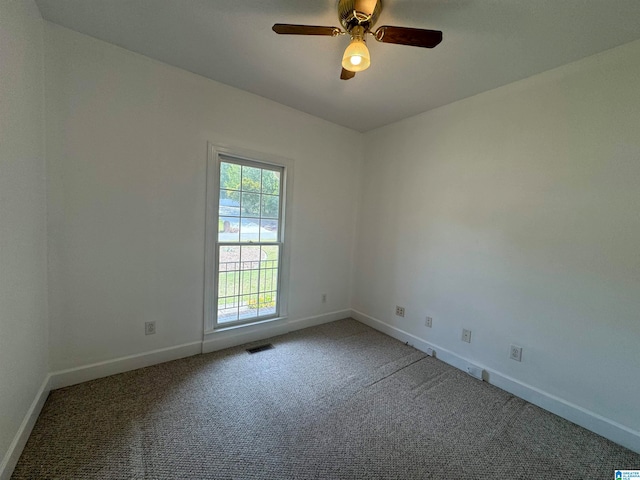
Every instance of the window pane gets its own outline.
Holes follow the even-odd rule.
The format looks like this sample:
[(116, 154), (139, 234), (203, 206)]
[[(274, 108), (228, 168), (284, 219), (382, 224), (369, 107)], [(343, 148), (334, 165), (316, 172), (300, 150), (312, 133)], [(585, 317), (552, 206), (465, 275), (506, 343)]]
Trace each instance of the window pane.
[(240, 247), (236, 246), (222, 246), (219, 250), (219, 263), (218, 292), (219, 298), (226, 299), (224, 306), (226, 307), (234, 305), (233, 297), (240, 294)]
[(262, 193), (267, 194), (276, 195), (280, 195), (280, 172), (276, 172), (271, 170), (263, 170), (262, 179)]
[(243, 320), (246, 319), (254, 318), (258, 316), (258, 307), (257, 309), (258, 295), (244, 295), (241, 299), (241, 304), (244, 306), (239, 309), (239, 319)]
[(237, 242), (239, 239), (240, 222), (240, 218), (236, 217), (219, 217), (218, 226), (218, 241), (223, 242)]
[(241, 295), (244, 296), (257, 291), (258, 285), (258, 277), (259, 269), (252, 269), (251, 262), (242, 261), (242, 270), (240, 273), (240, 277), (241, 281), (240, 290)]
[(273, 219), (261, 219), (260, 222), (260, 242), (274, 242), (278, 240), (278, 224), (277, 220)]
[(260, 295), (258, 301), (258, 306), (257, 308), (259, 316), (271, 315), (275, 313), (276, 309), (276, 294), (275, 290), (270, 292), (265, 292)]
[(219, 246), (218, 282), (218, 323), (229, 322), (272, 315), (277, 312), (277, 295), (279, 252), (279, 246), (236, 246)]
[(276, 246), (263, 246), (262, 249), (261, 272), (260, 283), (262, 292), (277, 291), (278, 279), (279, 253), (279, 246), (275, 245)]
[(240, 190), (241, 180), (241, 166), (239, 165), (225, 162), (221, 162), (220, 167), (220, 188), (223, 189)]
[(242, 192), (242, 216), (249, 216), (256, 217), (260, 216), (260, 199), (261, 195), (256, 193), (246, 193)]
[(279, 214), (279, 197), (271, 195), (262, 195), (261, 217), (266, 218), (278, 218)]
[(218, 292), (219, 298), (232, 298), (239, 294), (240, 282), (240, 277), (239, 272), (231, 270), (232, 271), (223, 271), (222, 268), (227, 267), (221, 263), (221, 270), (219, 277), (218, 288)]
[(222, 324), (230, 322), (238, 321), (238, 308), (231, 308), (229, 309), (225, 309), (219, 310), (218, 317), (218, 322)]
[(219, 207), (219, 215), (224, 216), (240, 216), (240, 192), (236, 191), (228, 190), (220, 190)]
[(261, 249), (262, 255), (261, 255), (259, 283), (260, 289), (258, 299), (258, 308), (260, 316), (272, 315), (276, 312), (277, 300), (278, 271), (279, 257), (279, 246), (263, 246)]
[(260, 220), (257, 218), (241, 218), (240, 235), (240, 242), (259, 242), (260, 236), (259, 238)]
[(261, 185), (262, 169), (258, 168), (250, 167), (246, 166), (242, 166), (242, 191), (247, 192), (261, 192)]

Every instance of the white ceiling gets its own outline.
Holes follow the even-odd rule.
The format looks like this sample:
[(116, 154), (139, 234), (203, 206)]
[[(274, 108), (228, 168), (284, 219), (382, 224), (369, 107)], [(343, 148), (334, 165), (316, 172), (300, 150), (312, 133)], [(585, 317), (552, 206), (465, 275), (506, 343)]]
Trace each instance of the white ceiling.
[(36, 0), (43, 17), (47, 20), (212, 79), (256, 94), (358, 131), (366, 131), (532, 75), (640, 38), (640, 0), (384, 0), (384, 7), (377, 25), (392, 25), (443, 30), (444, 41), (433, 50), (379, 43), (370, 38), (371, 67), (347, 82), (339, 79), (342, 52), (348, 43), (348, 37), (279, 36), (270, 30), (274, 23), (285, 23), (339, 26), (335, 0)]

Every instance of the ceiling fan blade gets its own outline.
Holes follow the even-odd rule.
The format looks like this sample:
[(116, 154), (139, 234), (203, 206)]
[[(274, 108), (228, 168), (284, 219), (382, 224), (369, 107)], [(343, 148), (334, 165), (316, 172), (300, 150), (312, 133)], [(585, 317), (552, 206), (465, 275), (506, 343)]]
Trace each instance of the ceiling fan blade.
[(338, 27), (315, 26), (287, 24), (274, 24), (272, 28), (274, 32), (279, 34), (294, 35), (309, 35), (332, 36), (340, 35), (341, 31)]
[(374, 35), (377, 41), (387, 43), (407, 45), (428, 48), (432, 48), (436, 46), (442, 41), (443, 35), (441, 31), (412, 28), (389, 26), (382, 26), (376, 30)]
[(354, 77), (355, 77), (356, 73), (345, 69), (346, 68), (342, 68), (342, 73), (341, 71), (340, 79), (344, 80), (348, 80)]

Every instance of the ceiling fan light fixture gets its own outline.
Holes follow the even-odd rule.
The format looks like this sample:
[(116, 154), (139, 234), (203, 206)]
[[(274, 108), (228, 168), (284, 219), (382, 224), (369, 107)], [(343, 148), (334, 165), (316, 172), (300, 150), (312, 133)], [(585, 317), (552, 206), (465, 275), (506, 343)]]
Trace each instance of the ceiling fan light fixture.
[(359, 36), (354, 36), (344, 53), (342, 61), (342, 66), (347, 70), (354, 72), (360, 72), (366, 70), (370, 65), (370, 53), (363, 38)]
[(411, 46), (425, 48), (435, 48), (443, 39), (443, 31), (385, 25), (373, 30), (382, 9), (383, 0), (337, 0), (338, 14), (342, 28), (310, 25), (284, 24), (274, 24), (272, 28), (275, 33), (282, 35), (313, 35), (334, 37), (349, 34), (351, 38), (350, 44), (343, 53), (342, 63), (341, 80), (348, 80), (354, 77), (356, 73), (368, 69), (370, 65), (370, 54), (365, 41), (365, 35), (372, 35), (377, 42)]

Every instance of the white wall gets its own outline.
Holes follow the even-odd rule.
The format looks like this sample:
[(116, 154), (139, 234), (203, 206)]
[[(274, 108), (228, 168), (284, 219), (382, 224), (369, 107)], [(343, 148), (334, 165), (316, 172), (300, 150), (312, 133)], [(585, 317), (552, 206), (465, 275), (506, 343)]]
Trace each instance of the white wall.
[[(206, 141), (288, 157), (295, 161), (293, 236), (289, 316), (299, 318), (352, 308), (468, 359), (635, 430), (640, 430), (638, 367), (640, 363), (640, 259), (636, 251), (640, 230), (640, 144), (636, 133), (639, 120), (640, 41), (362, 135), (266, 100), (154, 61), (60, 27), (45, 24), (47, 190), (49, 205), (49, 272), (50, 360), (53, 371), (202, 340)], [(0, 406), (3, 412), (0, 454), (5, 450), (46, 372), (46, 265), (43, 182), (41, 43), (38, 15), (30, 3), (4, 2), (1, 8), (2, 61), (2, 116), (1, 295)], [(522, 364), (507, 359), (511, 342), (525, 347)], [(143, 322), (155, 319), (159, 333), (144, 337)], [(463, 327), (474, 331), (471, 345), (458, 340)], [(406, 306), (407, 316), (402, 320), (392, 315), (395, 304)], [(423, 327), (424, 315), (434, 316), (433, 329)], [(328, 304), (319, 302), (322, 292), (328, 293)]]
[[(352, 307), (360, 312), (512, 378), (640, 432), (640, 224), (640, 42), (635, 42), (557, 69), (367, 133)], [(522, 364), (508, 359), (511, 343), (524, 347)], [(462, 328), (472, 329), (472, 344), (460, 342)], [(395, 304), (407, 307), (404, 319), (394, 315)], [(433, 329), (423, 326), (426, 315), (433, 316)]]
[(43, 22), (33, 1), (0, 0), (0, 7), (0, 450), (0, 474), (10, 445), (47, 375), (48, 351), (46, 233), (44, 137), (43, 62)]
[[(356, 197), (353, 187), (361, 157), (361, 135), (251, 94), (206, 79), (57, 26), (46, 25), (47, 149), (49, 208), (51, 359), (53, 371), (202, 340), (207, 141), (286, 157), (294, 160), (293, 245), (291, 256), (289, 318), (301, 318), (349, 308), (349, 281)], [(143, 323), (150, 320), (157, 321), (157, 334), (145, 337)], [(322, 292), (329, 294), (327, 304), (320, 303)]]

